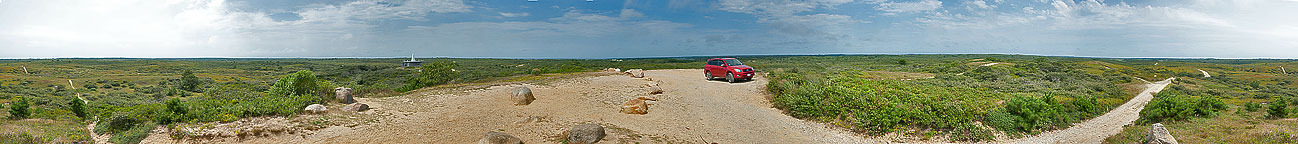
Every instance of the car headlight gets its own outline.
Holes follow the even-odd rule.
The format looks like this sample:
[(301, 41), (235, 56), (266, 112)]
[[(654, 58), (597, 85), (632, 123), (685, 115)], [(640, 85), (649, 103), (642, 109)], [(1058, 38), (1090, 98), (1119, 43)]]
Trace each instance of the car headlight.
[(741, 69), (732, 69), (736, 72), (741, 72)]

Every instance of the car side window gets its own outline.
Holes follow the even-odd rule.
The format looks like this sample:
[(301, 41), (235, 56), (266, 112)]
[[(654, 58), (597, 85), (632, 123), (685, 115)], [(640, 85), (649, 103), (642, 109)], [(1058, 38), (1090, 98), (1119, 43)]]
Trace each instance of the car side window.
[(717, 66), (721, 65), (719, 63), (719, 61), (715, 60), (710, 60), (709, 62), (708, 60), (708, 65), (712, 65)]

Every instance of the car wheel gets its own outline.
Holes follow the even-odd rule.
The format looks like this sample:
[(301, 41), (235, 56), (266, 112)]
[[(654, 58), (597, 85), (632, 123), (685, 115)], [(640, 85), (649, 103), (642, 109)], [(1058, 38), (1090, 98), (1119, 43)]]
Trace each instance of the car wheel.
[(727, 76), (726, 78), (729, 83), (734, 83), (735, 81), (733, 73), (729, 73), (728, 71)]
[(709, 71), (705, 71), (705, 76), (706, 80), (712, 80), (713, 78)]

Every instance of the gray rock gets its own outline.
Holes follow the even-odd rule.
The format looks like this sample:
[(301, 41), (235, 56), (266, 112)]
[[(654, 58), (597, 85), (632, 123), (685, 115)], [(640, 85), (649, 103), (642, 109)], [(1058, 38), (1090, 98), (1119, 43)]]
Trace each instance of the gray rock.
[(1149, 133), (1145, 139), (1145, 144), (1178, 144), (1177, 140), (1173, 137), (1167, 129), (1160, 123), (1156, 123), (1151, 125)]
[(342, 109), (346, 111), (352, 111), (359, 112), (364, 111), (370, 109), (370, 108), (367, 104), (359, 103), (354, 103), (343, 107)]
[(327, 108), (324, 106), (320, 104), (313, 104), (304, 108), (304, 110), (309, 112), (316, 113), (321, 113), (327, 111)]
[(573, 127), (568, 130), (567, 141), (570, 144), (593, 144), (598, 142), (607, 135), (603, 127), (596, 124), (581, 124)]
[(356, 102), (353, 98), (352, 88), (338, 87), (339, 88), (335, 88), (335, 92), (336, 96), (335, 97), (338, 102), (345, 104), (350, 104)]
[(517, 88), (514, 92), (511, 98), (514, 103), (514, 105), (527, 105), (536, 99), (535, 98), (531, 90), (525, 86), (524, 86)]
[(489, 131), (484, 137), (477, 142), (479, 144), (522, 144), (521, 139), (505, 133), (497, 132), (493, 131)]

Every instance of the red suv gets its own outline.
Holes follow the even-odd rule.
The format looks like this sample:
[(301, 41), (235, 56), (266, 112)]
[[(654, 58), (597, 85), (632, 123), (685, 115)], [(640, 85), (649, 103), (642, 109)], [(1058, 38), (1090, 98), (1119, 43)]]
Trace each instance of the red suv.
[(727, 81), (733, 83), (736, 79), (740, 79), (751, 80), (754, 76), (754, 68), (743, 64), (737, 59), (732, 58), (713, 58), (708, 60), (706, 65), (704, 67), (705, 75), (708, 80), (712, 80), (716, 77), (725, 77)]

